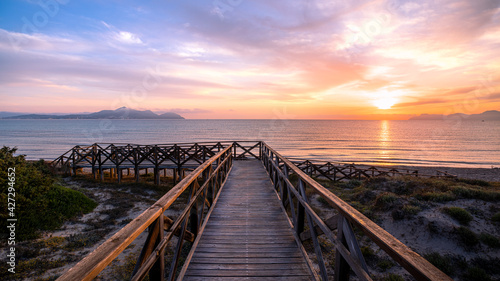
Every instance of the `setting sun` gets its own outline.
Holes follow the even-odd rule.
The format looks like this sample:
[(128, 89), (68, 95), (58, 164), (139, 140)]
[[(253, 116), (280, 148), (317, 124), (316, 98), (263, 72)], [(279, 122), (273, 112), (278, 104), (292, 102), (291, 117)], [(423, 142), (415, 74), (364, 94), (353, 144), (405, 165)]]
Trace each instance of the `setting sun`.
[(373, 104), (380, 109), (390, 109), (397, 101), (395, 98), (391, 97), (386, 97), (378, 99), (374, 101), (373, 100)]

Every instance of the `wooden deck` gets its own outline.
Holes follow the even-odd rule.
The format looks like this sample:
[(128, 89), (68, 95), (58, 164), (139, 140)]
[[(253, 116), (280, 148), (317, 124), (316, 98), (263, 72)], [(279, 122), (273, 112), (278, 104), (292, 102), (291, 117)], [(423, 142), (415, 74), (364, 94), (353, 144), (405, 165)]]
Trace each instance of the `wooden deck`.
[(314, 280), (305, 259), (298, 246), (280, 203), (262, 163), (258, 160), (234, 161), (232, 170), (223, 189), (196, 248), (183, 280)]

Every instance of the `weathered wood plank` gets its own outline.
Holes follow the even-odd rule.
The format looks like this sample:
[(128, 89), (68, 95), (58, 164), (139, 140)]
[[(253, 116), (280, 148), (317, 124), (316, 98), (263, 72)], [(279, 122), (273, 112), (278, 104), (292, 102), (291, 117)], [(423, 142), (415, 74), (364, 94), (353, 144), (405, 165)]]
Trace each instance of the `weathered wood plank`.
[(228, 270), (214, 269), (216, 270), (208, 269), (190, 269), (186, 276), (220, 277), (237, 277), (244, 276), (242, 277), (253, 276), (262, 276), (271, 277), (275, 276), (279, 277), (288, 276), (308, 276), (305, 270), (301, 268), (295, 269), (286, 269), (276, 270), (254, 269)]
[(232, 171), (202, 234), (186, 272), (183, 280), (313, 280), (312, 276), (304, 257), (300, 251), (273, 187), (261, 163), (257, 161), (234, 162)]
[(306, 276), (285, 276), (277, 277), (279, 276), (268, 277), (264, 276), (252, 277), (247, 277), (241, 276), (236, 278), (234, 277), (205, 277), (207, 276), (202, 277), (196, 276), (185, 276), (187, 277), (182, 280), (189, 281), (232, 281), (236, 280), (247, 281), (300, 281), (311, 280), (310, 277)]
[(291, 268), (304, 270), (308, 270), (302, 262), (296, 263), (276, 263), (270, 264), (248, 263), (241, 263), (225, 264), (203, 263), (190, 263), (190, 269), (195, 269), (224, 270), (279, 270)]
[(217, 258), (197, 257), (193, 257), (191, 261), (193, 263), (202, 263), (225, 264), (243, 263), (252, 264), (281, 264), (286, 263), (284, 264), (290, 263), (294, 264), (299, 263), (305, 263), (302, 257), (299, 258), (295, 257), (282, 257), (278, 258), (258, 257), (252, 258), (240, 257), (228, 259), (226, 258)]

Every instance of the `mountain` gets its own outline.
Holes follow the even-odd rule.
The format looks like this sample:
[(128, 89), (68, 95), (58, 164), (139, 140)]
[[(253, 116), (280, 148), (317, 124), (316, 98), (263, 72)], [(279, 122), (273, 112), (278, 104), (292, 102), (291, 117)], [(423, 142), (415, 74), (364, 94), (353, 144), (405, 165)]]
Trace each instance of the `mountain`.
[(478, 114), (472, 114), (470, 115), (462, 113), (457, 113), (448, 115), (434, 114), (422, 114), (418, 116), (412, 117), (408, 120), (446, 120), (457, 119), (459, 118), (465, 120), (500, 120), (500, 111), (495, 110), (491, 110)]
[(0, 118), (3, 118), (15, 116), (26, 114), (26, 113), (11, 112), (1, 111), (0, 114)]
[(122, 107), (115, 110), (103, 110), (98, 112), (86, 114), (53, 115), (41, 114), (29, 114), (19, 115), (4, 117), (4, 119), (183, 119), (185, 118), (173, 112), (169, 112), (159, 115), (149, 110), (140, 111), (124, 107)]

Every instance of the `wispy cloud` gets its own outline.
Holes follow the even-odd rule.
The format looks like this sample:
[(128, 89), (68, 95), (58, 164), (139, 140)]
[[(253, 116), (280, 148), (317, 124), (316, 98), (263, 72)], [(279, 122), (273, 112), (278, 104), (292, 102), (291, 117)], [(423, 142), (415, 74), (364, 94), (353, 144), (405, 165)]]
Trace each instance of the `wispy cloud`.
[[(487, 76), (500, 77), (500, 63), (496, 58), (500, 56), (500, 2), (493, 0), (468, 1), (464, 0), (381, 0), (329, 1), (325, 0), (303, 1), (242, 1), (223, 12), (211, 2), (141, 2), (130, 0), (124, 4), (111, 6), (104, 2), (78, 3), (73, 1), (61, 6), (57, 16), (36, 33), (22, 33), (17, 21), (27, 14), (16, 10), (0, 24), (0, 96), (15, 95), (32, 107), (41, 101), (32, 98), (31, 92), (41, 92), (48, 95), (60, 95), (61, 105), (66, 100), (65, 111), (78, 99), (81, 107), (95, 106), (96, 97), (102, 103), (113, 104), (142, 84), (150, 69), (159, 66), (161, 70), (156, 74), (160, 81), (137, 107), (146, 108), (171, 108), (192, 116), (215, 116), (232, 108), (239, 108), (244, 116), (269, 116), (276, 107), (289, 106), (297, 117), (328, 116), (328, 111), (361, 114), (379, 113), (372, 100), (392, 96), (399, 102), (386, 112), (397, 114), (416, 114), (424, 108), (430, 113), (440, 113), (445, 106), (452, 107), (478, 91), (478, 81)], [(496, 94), (480, 95), (480, 110), (498, 107)], [(22, 104), (5, 99), (0, 109), (25, 111)], [(498, 93), (499, 81), (490, 78), (486, 83), (489, 92)]]

